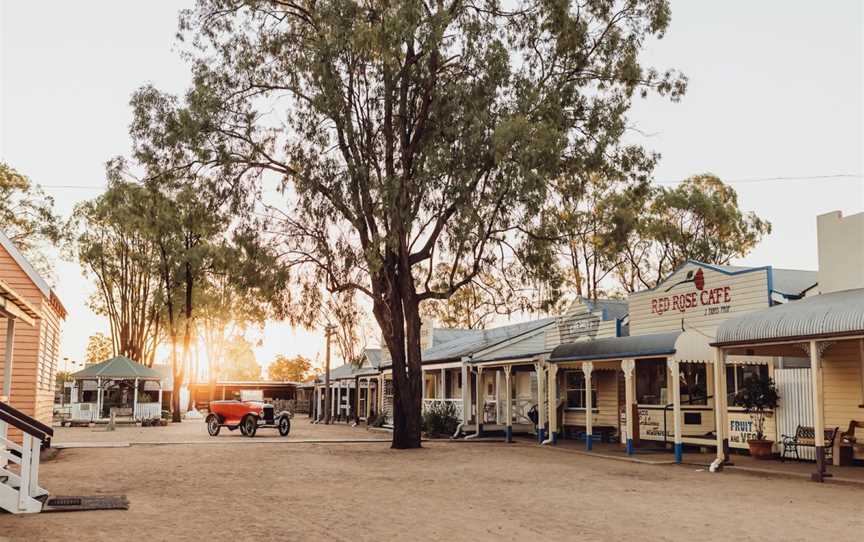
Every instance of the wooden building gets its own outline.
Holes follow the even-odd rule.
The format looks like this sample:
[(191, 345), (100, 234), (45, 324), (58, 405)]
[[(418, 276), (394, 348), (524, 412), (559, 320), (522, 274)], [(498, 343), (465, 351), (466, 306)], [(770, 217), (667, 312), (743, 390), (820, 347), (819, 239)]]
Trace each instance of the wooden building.
[[(55, 379), (59, 359), (60, 327), (67, 314), (58, 297), (46, 281), (31, 265), (8, 237), (0, 232), (0, 294), (2, 298), (4, 318), (0, 318), (0, 351), (5, 353), (4, 363), (0, 364), (0, 377), (3, 383), (0, 400), (46, 425), (50, 425), (52, 419)], [(11, 431), (12, 439), (18, 439), (17, 432)]]
[[(834, 464), (864, 460), (864, 341), (864, 238), (864, 213), (843, 217), (838, 211), (817, 217), (817, 228), (819, 263), (818, 286), (814, 294), (794, 303), (776, 306), (727, 320), (719, 328), (713, 345), (716, 349), (716, 358), (721, 368), (728, 358), (736, 356), (760, 356), (805, 355), (809, 360), (808, 380), (802, 417), (813, 429), (816, 466), (813, 479), (821, 482), (826, 475), (826, 431), (834, 436), (831, 454)], [(718, 466), (726, 460), (719, 441), (725, 436), (718, 435)]]
[[(816, 272), (774, 269), (770, 267), (747, 268), (709, 265), (691, 260), (666, 278), (658, 287), (633, 294), (628, 299), (627, 335), (564, 343), (553, 350), (546, 363), (551, 372), (582, 370), (575, 387), (560, 383), (550, 388), (549, 404), (558, 404), (559, 397), (583, 393), (585, 409), (596, 414), (585, 419), (586, 448), (591, 449), (593, 440), (597, 438), (596, 423), (613, 424), (612, 420), (598, 420), (599, 414), (618, 404), (619, 432), (630, 454), (641, 440), (673, 444), (676, 460), (680, 462), (684, 445), (714, 446), (718, 435), (725, 435), (724, 443), (745, 449), (751, 426), (743, 409), (728, 404), (726, 398), (735, 394), (735, 386), (748, 375), (760, 372), (771, 375), (774, 369), (774, 357), (729, 357), (727, 369), (719, 370), (710, 343), (716, 335), (717, 327), (727, 319), (804, 297), (816, 287)], [(772, 435), (776, 430), (769, 417), (767, 432)], [(603, 378), (610, 384), (601, 386)]]

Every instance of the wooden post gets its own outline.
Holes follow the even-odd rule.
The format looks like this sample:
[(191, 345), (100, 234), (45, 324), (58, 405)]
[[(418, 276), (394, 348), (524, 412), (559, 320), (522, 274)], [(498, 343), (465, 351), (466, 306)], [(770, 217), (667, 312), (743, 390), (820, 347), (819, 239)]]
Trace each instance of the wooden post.
[(501, 422), (499, 415), (502, 406), (501, 395), (501, 378), (502, 372), (496, 368), (494, 373), (495, 379), (494, 383), (495, 387), (495, 420), (496, 424), (500, 424)]
[(477, 366), (476, 371), (476, 383), (475, 387), (476, 395), (476, 419), (477, 433), (478, 435), (482, 433), (482, 428), (485, 405), (485, 398), (482, 397), (483, 391), (483, 384), (482, 380), (483, 366)]
[(545, 369), (543, 362), (538, 361), (535, 365), (535, 371), (537, 376), (538, 394), (538, 444), (546, 440), (546, 427), (547, 421), (546, 417), (547, 411), (547, 399)]
[[(4, 374), (1, 400), (11, 404), (11, 391), (13, 363), (15, 319), (11, 317), (6, 317), (7, 323), (4, 364)], [(5, 439), (8, 438), (8, 424), (0, 420), (0, 437)], [(4, 456), (0, 456), (0, 467), (4, 466), (8, 463)], [(5, 446), (1, 446), (0, 451), (5, 451)]]
[(440, 384), (439, 397), (442, 401), (447, 399), (446, 388), (446, 369), (442, 368), (440, 371)]
[[(682, 417), (680, 397), (680, 375), (679, 362), (672, 358), (667, 358), (667, 364), (669, 371), (669, 388), (672, 394), (673, 406), (674, 432), (674, 448), (675, 462), (680, 464), (683, 459)], [(664, 418), (666, 413), (664, 409)]]
[(583, 362), (582, 369), (584, 375), (585, 385), (585, 415), (586, 437), (586, 450), (591, 451), (593, 446), (593, 411), (592, 382), (593, 362)]
[(158, 396), (159, 412), (159, 416), (161, 420), (162, 412), (162, 396), (163, 392), (162, 383), (160, 379), (159, 384)]
[(462, 406), (462, 420), (463, 424), (467, 424), (470, 419), (470, 376), (471, 374), (467, 362), (463, 360), (461, 368), (462, 382), (461, 390)]
[(97, 377), (97, 401), (96, 420), (98, 421), (101, 417), (102, 395), (103, 391), (102, 393), (101, 377)]
[(549, 413), (549, 434), (552, 444), (557, 444), (557, 439), (559, 430), (558, 421), (558, 384), (557, 379), (558, 365), (552, 362), (547, 369), (547, 374), (549, 405), (548, 409)]
[(511, 377), (512, 365), (506, 365), (503, 367), (505, 383), (505, 439), (507, 443), (512, 443), (512, 379)]
[(729, 451), (727, 432), (727, 415), (728, 410), (726, 392), (726, 371), (725, 364), (726, 356), (724, 351), (720, 348), (715, 348), (715, 355), (713, 376), (714, 380), (714, 399), (716, 442), (716, 455), (717, 459), (724, 463), (729, 461)]
[[(138, 378), (134, 379), (133, 402), (133, 420), (135, 420), (137, 416), (137, 412), (138, 396), (137, 394), (138, 390)], [(191, 394), (191, 387), (190, 392)]]
[(14, 341), (15, 331), (15, 319), (11, 317), (6, 317), (7, 323), (5, 348), (4, 365), (4, 373), (2, 393), (5, 401), (11, 403), (11, 391), (13, 364)]
[(324, 424), (330, 424), (332, 408), (331, 398), (332, 394), (330, 386), (330, 340), (332, 328), (329, 324), (325, 328), (325, 384), (324, 419)]
[(625, 447), (626, 445), (626, 453), (631, 456), (634, 452), (634, 437), (636, 424), (634, 418), (635, 392), (635, 380), (634, 376), (635, 366), (635, 360), (631, 359), (626, 359), (621, 361), (621, 366), (625, 379), (625, 416), (626, 422), (625, 426), (626, 438)]
[(815, 442), (815, 450), (817, 467), (817, 471), (811, 475), (811, 480), (823, 483), (825, 475), (825, 459), (824, 454), (825, 438), (825, 429), (823, 407), (824, 399), (822, 385), (821, 354), (817, 341), (811, 340), (809, 343), (809, 350), (811, 365), (811, 379), (813, 402)]

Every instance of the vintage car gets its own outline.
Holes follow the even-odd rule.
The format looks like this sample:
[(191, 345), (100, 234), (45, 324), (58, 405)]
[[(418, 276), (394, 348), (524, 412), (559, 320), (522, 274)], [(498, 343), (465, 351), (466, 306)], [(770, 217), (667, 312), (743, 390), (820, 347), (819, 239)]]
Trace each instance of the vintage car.
[(273, 405), (257, 401), (222, 400), (210, 402), (210, 412), (205, 419), (208, 432), (211, 436), (217, 436), (223, 426), (232, 431), (239, 428), (242, 434), (249, 437), (253, 437), (259, 428), (277, 428), (280, 435), (285, 436), (289, 435), (291, 413), (285, 410), (275, 414)]

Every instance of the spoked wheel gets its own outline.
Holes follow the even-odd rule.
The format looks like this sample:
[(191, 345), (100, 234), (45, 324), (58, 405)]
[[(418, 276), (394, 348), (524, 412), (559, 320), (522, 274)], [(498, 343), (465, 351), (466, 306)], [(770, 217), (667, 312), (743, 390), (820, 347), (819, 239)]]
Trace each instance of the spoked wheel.
[(218, 436), (221, 426), (217, 415), (213, 414), (209, 414), (206, 420), (207, 429), (210, 436)]
[(278, 426), (278, 431), (280, 435), (284, 437), (288, 435), (290, 431), (290, 421), (287, 416), (283, 416), (280, 420)]
[(241, 431), (245, 436), (250, 437), (254, 437), (257, 430), (257, 422), (254, 416), (248, 415), (243, 420), (241, 423)]

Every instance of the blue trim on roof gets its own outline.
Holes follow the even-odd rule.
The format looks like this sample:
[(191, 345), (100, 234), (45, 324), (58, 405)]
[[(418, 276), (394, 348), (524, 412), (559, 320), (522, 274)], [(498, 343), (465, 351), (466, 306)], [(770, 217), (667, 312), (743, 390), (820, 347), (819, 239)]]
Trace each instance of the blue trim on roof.
[[(769, 285), (771, 281), (772, 269), (771, 265), (743, 269), (735, 271), (731, 271), (706, 263), (688, 259), (677, 268), (665, 277), (653, 288), (642, 290), (635, 293), (640, 294), (644, 292), (650, 292), (658, 289), (674, 275), (689, 264), (698, 266), (730, 276), (738, 275), (758, 271), (768, 271)], [(769, 287), (769, 292), (772, 290)]]
[(767, 266), (768, 270), (767, 279), (768, 301), (768, 308), (774, 305), (772, 293), (774, 293), (773, 282), (773, 270), (772, 266)]

